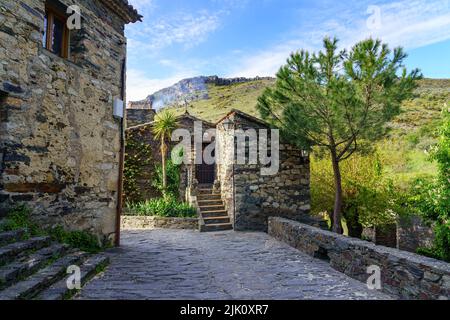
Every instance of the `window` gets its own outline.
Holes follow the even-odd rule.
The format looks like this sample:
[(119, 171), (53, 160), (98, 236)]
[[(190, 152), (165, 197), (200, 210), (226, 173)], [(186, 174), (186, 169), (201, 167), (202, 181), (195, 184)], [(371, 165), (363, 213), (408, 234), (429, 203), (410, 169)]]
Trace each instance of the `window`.
[(64, 14), (62, 14), (50, 7), (46, 7), (46, 10), (44, 22), (44, 26), (43, 47), (57, 55), (64, 58), (68, 58), (69, 52), (69, 31), (66, 24), (67, 20)]

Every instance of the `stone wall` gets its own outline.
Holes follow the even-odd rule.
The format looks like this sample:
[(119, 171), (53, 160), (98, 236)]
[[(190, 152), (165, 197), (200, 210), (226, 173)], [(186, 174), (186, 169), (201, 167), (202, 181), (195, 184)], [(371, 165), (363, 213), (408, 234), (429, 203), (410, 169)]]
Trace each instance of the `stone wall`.
[(139, 109), (127, 108), (126, 111), (126, 124), (127, 128), (129, 128), (140, 125), (152, 122), (153, 121), (156, 114), (156, 111), (152, 109)]
[(337, 270), (346, 274), (351, 277), (363, 282), (366, 282), (371, 274), (367, 274), (367, 268), (373, 265), (380, 266), (382, 291), (395, 295), (403, 299), (450, 299), (450, 264), (404, 251), (376, 245), (369, 242), (344, 236), (286, 219), (271, 216), (269, 220), (269, 234), (275, 238), (288, 244), (314, 257), (329, 261), (330, 265)]
[(219, 151), (218, 153), (220, 160), (216, 167), (216, 177), (220, 185), (220, 191), (223, 202), (230, 218), (231, 223), (234, 223), (234, 177), (233, 179), (234, 171), (234, 130), (226, 130), (222, 124), (218, 124), (216, 128), (216, 146)]
[(120, 140), (119, 122), (112, 117), (113, 98), (122, 98), (122, 79), (126, 50), (126, 40), (124, 36), (124, 22), (98, 0), (60, 0), (65, 5), (79, 4), (83, 18), (81, 31), (71, 31), (70, 52), (69, 60), (61, 58), (42, 48), (44, 25), (45, 0), (30, 0), (12, 1), (0, 1), (0, 89), (1, 93), (0, 146), (2, 157), (0, 183), (0, 200), (3, 208), (17, 202), (26, 202), (33, 210), (33, 217), (45, 225), (59, 223), (70, 229), (84, 229), (95, 233), (111, 241), (114, 237), (117, 200)]
[[(220, 152), (223, 156), (218, 167), (218, 175), (221, 185), (222, 196), (230, 216), (234, 222), (234, 227), (236, 231), (244, 230), (267, 231), (267, 220), (269, 216), (278, 216), (300, 221), (306, 221), (320, 225), (320, 222), (313, 219), (309, 216), (310, 208), (310, 193), (309, 189), (310, 177), (309, 157), (299, 149), (287, 143), (280, 143), (280, 167), (278, 173), (274, 175), (261, 175), (262, 166), (258, 160), (258, 164), (237, 164), (236, 159), (237, 142), (234, 138), (234, 130), (267, 129), (266, 125), (260, 121), (242, 113), (237, 113), (228, 116), (234, 125), (234, 129), (224, 130), (223, 125), (219, 123), (217, 137)], [(249, 144), (247, 141), (246, 146), (248, 155)]]
[(434, 235), (433, 228), (425, 224), (420, 217), (414, 216), (413, 217), (403, 218), (400, 219), (397, 224), (397, 249), (403, 250), (411, 252), (415, 252), (419, 248), (424, 247), (431, 248), (434, 239)]
[(188, 229), (195, 230), (199, 227), (197, 218), (183, 218), (167, 217), (145, 216), (122, 216), (121, 227), (124, 230), (128, 230), (145, 229), (149, 230), (154, 229)]

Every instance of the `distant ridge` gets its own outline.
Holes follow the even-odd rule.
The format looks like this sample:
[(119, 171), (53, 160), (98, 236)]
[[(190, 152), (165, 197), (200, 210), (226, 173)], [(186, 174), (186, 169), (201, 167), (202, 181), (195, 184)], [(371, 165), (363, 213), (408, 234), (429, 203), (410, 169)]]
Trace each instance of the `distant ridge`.
[(267, 77), (263, 77), (247, 78), (243, 77), (231, 78), (223, 78), (216, 76), (200, 76), (191, 78), (184, 79), (169, 87), (158, 91), (150, 95), (144, 100), (130, 102), (127, 108), (132, 108), (153, 109), (158, 110), (165, 107), (172, 106), (181, 106), (200, 100), (205, 100), (209, 99), (208, 85), (219, 86), (228, 86), (236, 84), (267, 80), (271, 81), (275, 78)]

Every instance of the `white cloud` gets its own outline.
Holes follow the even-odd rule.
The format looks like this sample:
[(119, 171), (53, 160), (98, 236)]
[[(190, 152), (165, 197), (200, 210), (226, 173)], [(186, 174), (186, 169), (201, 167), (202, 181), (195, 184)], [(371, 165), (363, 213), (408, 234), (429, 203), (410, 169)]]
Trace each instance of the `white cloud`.
[(369, 16), (366, 12), (343, 12), (339, 15), (342, 19), (336, 18), (321, 22), (320, 17), (309, 17), (313, 21), (317, 21), (309, 27), (301, 31), (289, 40), (274, 45), (270, 48), (257, 52), (247, 53), (247, 56), (242, 56), (235, 67), (229, 72), (228, 76), (244, 76), (248, 77), (274, 75), (280, 66), (284, 64), (290, 53), (299, 49), (314, 50), (321, 49), (321, 41), (324, 36), (337, 36), (341, 41), (342, 47), (349, 47), (359, 41), (369, 37), (380, 38), (391, 46), (402, 46), (408, 49), (417, 48), (450, 39), (450, 0), (417, 0), (413, 1), (407, 0), (402, 0), (390, 4), (380, 5), (381, 15), (381, 21), (380, 28), (376, 30), (370, 30), (366, 23)]
[(210, 33), (214, 32), (220, 25), (220, 13), (212, 14), (205, 10), (202, 10), (194, 14), (185, 12), (177, 12), (171, 15), (160, 17), (158, 20), (153, 17), (145, 19), (143, 23), (135, 27), (130, 27), (128, 38), (129, 48), (133, 50), (144, 50), (148, 53), (151, 52), (156, 53), (160, 50), (175, 44), (180, 44), (187, 48), (193, 47), (205, 41)]

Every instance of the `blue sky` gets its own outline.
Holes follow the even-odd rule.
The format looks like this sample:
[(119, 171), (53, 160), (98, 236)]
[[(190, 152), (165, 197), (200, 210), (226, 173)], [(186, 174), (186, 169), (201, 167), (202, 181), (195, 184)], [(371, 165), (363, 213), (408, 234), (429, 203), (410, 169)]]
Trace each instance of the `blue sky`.
[(392, 46), (403, 46), (410, 55), (406, 63), (408, 68), (420, 68), (427, 78), (450, 78), (450, 0), (399, 0), (395, 1), (369, 0), (357, 1), (337, 0), (129, 0), (144, 17), (144, 22), (126, 26), (128, 42), (128, 64), (127, 95), (129, 101), (142, 99), (157, 90), (171, 85), (184, 78), (202, 75), (218, 75), (224, 77), (246, 76), (273, 76), (291, 52), (301, 49), (315, 51), (319, 49), (324, 36), (337, 36), (341, 41), (341, 46), (348, 48), (358, 41), (371, 36), (380, 38)]

